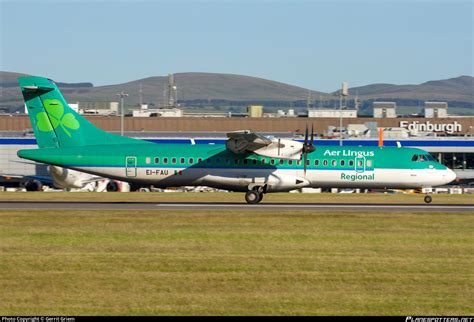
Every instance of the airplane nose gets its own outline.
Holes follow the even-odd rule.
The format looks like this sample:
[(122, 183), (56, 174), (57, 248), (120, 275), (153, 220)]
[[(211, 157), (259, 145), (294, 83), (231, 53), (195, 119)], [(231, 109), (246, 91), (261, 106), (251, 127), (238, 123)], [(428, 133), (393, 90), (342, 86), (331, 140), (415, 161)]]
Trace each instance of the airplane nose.
[(453, 170), (449, 169), (447, 169), (446, 172), (447, 172), (446, 175), (446, 180), (447, 180), (446, 184), (451, 182), (455, 180), (457, 176), (456, 177), (456, 173)]

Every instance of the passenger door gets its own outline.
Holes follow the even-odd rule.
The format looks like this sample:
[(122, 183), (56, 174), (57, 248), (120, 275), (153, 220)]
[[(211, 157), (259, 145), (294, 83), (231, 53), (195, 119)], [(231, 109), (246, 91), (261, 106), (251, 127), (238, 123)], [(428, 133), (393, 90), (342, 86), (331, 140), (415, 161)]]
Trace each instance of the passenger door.
[(126, 176), (129, 177), (136, 177), (137, 175), (137, 157), (133, 156), (127, 156), (126, 159)]

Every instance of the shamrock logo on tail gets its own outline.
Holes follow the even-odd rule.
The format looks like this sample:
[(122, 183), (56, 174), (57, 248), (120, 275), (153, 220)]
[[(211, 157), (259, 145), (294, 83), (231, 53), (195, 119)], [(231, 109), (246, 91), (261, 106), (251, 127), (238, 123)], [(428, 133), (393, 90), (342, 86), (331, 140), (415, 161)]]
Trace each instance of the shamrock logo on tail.
[(46, 110), (49, 115), (49, 120), (48, 115), (44, 112), (37, 113), (37, 124), (40, 131), (48, 132), (53, 130), (60, 126), (66, 134), (70, 137), (72, 137), (68, 129), (77, 130), (80, 126), (79, 122), (77, 121), (72, 113), (68, 113), (64, 114), (64, 106), (59, 100), (55, 99), (48, 99), (43, 102)]

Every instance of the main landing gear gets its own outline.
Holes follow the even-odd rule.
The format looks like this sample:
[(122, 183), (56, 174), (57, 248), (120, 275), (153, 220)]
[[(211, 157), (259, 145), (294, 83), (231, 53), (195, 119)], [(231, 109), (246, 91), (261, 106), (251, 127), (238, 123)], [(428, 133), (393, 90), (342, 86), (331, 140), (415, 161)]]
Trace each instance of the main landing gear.
[(245, 199), (248, 204), (256, 204), (262, 201), (264, 192), (262, 187), (255, 187), (251, 190), (247, 191), (245, 195)]
[(432, 202), (432, 197), (428, 195), (427, 194), (424, 198), (424, 202), (428, 204)]

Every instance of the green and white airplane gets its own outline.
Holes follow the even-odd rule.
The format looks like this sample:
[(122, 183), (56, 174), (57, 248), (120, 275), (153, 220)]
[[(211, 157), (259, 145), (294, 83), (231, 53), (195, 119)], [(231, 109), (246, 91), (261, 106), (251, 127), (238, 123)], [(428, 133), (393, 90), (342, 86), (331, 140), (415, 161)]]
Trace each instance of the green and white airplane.
[[(244, 192), (247, 203), (259, 203), (265, 193), (283, 192), (306, 187), (362, 188), (424, 188), (447, 184), (455, 179), (455, 173), (438, 162), (428, 153), (420, 149), (387, 147), (345, 147), (313, 146), (313, 130), (310, 138), (306, 129), (305, 142), (270, 138), (249, 131), (229, 132), (226, 145), (159, 144), (111, 134), (99, 129), (71, 109), (53, 81), (40, 77), (21, 77), (19, 82), (39, 148), (18, 151), (19, 157), (35, 161), (141, 185), (152, 185), (156, 187), (205, 186), (234, 191)], [(431, 197), (427, 196), (425, 202), (431, 202)]]

